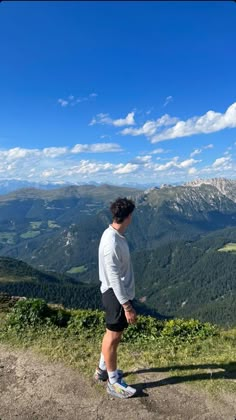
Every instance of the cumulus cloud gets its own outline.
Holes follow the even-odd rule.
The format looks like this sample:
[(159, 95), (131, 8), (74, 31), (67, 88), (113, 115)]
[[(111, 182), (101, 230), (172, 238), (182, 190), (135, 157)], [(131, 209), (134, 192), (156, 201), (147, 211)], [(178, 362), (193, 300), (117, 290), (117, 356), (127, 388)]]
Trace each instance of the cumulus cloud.
[[(45, 148), (42, 150), (42, 154), (47, 157), (53, 158), (64, 155), (68, 153), (68, 148), (66, 147), (48, 147), (50, 148)], [(40, 153), (39, 149), (37, 152)]]
[(123, 164), (119, 165), (119, 168), (114, 171), (114, 174), (128, 174), (134, 172), (138, 169), (139, 165), (138, 164), (128, 163), (127, 164)]
[(139, 161), (140, 162), (147, 163), (145, 162), (150, 162), (152, 160), (152, 156), (150, 155), (146, 155), (144, 156), (137, 156), (135, 160)]
[(110, 118), (109, 114), (105, 114), (103, 113), (97, 114), (97, 116), (93, 118), (89, 124), (91, 126), (97, 124), (108, 125), (112, 125), (116, 127), (120, 127), (128, 125), (135, 125), (135, 122), (134, 117), (135, 113), (133, 112), (129, 112), (125, 118), (114, 119)]
[(77, 144), (71, 148), (65, 147), (51, 147), (40, 149), (30, 149), (22, 148), (18, 147), (6, 150), (0, 150), (0, 159), (4, 160), (8, 162), (30, 158), (48, 158), (52, 159), (72, 154), (85, 153), (90, 153), (119, 152), (123, 151), (119, 144), (113, 143), (96, 143), (92, 144)]
[(192, 159), (188, 159), (183, 161), (179, 164), (180, 169), (181, 168), (187, 168), (198, 162), (201, 162), (198, 160)]
[(179, 169), (187, 169), (191, 167), (195, 164), (199, 162), (200, 162), (200, 160), (190, 159), (179, 161), (179, 157), (177, 156), (171, 160), (164, 164), (157, 164), (157, 162), (154, 166), (154, 170), (157, 171), (164, 171), (168, 170), (172, 168)]
[(231, 157), (229, 156), (230, 157), (225, 157), (217, 158), (212, 165), (213, 168), (226, 167), (228, 167), (229, 163), (231, 163)]
[(229, 106), (225, 113), (221, 113), (210, 110), (203, 115), (199, 117), (194, 117), (190, 118), (185, 121), (178, 121), (173, 127), (166, 129), (152, 137), (151, 142), (156, 143), (164, 140), (175, 139), (175, 138), (191, 136), (197, 134), (206, 134), (216, 132), (228, 128), (236, 128), (236, 102)]
[[(133, 182), (141, 182), (152, 183), (156, 185), (163, 183), (181, 182), (194, 177), (202, 177), (206, 176), (211, 177), (225, 176), (235, 178), (236, 168), (232, 155), (224, 155), (214, 158), (211, 163), (204, 164), (202, 160), (198, 160), (193, 156), (182, 158), (175, 156), (171, 158), (158, 160), (158, 162), (154, 153), (144, 154), (140, 154), (129, 160), (125, 157), (121, 155), (122, 159), (114, 161), (98, 158), (104, 152), (119, 152), (122, 150), (119, 144), (113, 143), (95, 143), (93, 144), (77, 144), (72, 147), (49, 147), (41, 149), (30, 149), (17, 147), (7, 150), (0, 150), (0, 179), (13, 179), (30, 180), (38, 182), (82, 182), (83, 180), (90, 181), (114, 183)], [(92, 159), (82, 159), (82, 154), (89, 153), (92, 155)], [(164, 149), (155, 149), (160, 153), (164, 153)], [(203, 147), (211, 149), (212, 145), (208, 145)]]
[(175, 124), (178, 120), (176, 117), (171, 117), (167, 114), (166, 114), (154, 121), (148, 120), (142, 127), (138, 128), (126, 128), (121, 131), (122, 136), (123, 135), (130, 135), (135, 136), (144, 135), (150, 138), (155, 135), (158, 129)]
[[(219, 131), (228, 128), (236, 128), (236, 102), (229, 106), (225, 113), (221, 113), (210, 110), (201, 116), (195, 116), (190, 118), (185, 121), (175, 117), (165, 114), (156, 120), (148, 120), (140, 127), (135, 128), (131, 127), (127, 127), (121, 131), (121, 135), (128, 135), (135, 136), (144, 135), (153, 143), (184, 137), (186, 137), (198, 134), (207, 134)], [(214, 146), (209, 145), (209, 148)]]
[(123, 151), (119, 144), (113, 143), (96, 143), (94, 144), (77, 144), (71, 149), (71, 153), (75, 154), (80, 153), (85, 153), (83, 152), (91, 153), (95, 153), (114, 152), (118, 152)]
[(28, 149), (17, 147), (15, 148), (14, 148), (6, 150), (1, 150), (0, 153), (0, 158), (7, 160), (5, 161), (10, 161), (18, 159), (22, 159), (33, 156), (40, 156), (40, 152), (39, 149)]

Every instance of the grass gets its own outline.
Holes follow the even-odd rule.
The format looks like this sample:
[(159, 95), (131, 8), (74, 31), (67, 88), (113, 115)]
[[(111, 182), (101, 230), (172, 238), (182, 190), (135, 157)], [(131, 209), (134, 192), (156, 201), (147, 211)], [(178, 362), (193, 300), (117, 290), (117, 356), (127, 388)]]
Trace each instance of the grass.
[(60, 225), (56, 224), (55, 221), (51, 220), (48, 220), (48, 227), (52, 229), (56, 228), (60, 228)]
[(7, 232), (1, 232), (0, 235), (0, 243), (4, 243), (13, 244), (15, 243), (14, 238), (16, 235), (15, 233)]
[(7, 283), (12, 283), (16, 284), (22, 282), (31, 282), (36, 281), (34, 280), (36, 279), (31, 276), (23, 275), (25, 276), (19, 276), (16, 281), (16, 279), (15, 275), (9, 276), (11, 275), (0, 275), (0, 283), (6, 283), (7, 280)]
[(31, 229), (35, 230), (39, 229), (42, 224), (42, 222), (40, 221), (33, 221), (29, 223), (31, 224), (30, 225)]
[(82, 273), (86, 271), (87, 271), (87, 267), (83, 265), (81, 266), (73, 267), (69, 270), (66, 272), (70, 274), (75, 274)]
[(33, 238), (39, 235), (40, 235), (40, 231), (34, 230), (36, 231), (28, 231), (20, 235), (21, 238), (24, 239), (28, 239)]
[(218, 249), (219, 252), (236, 252), (236, 243), (230, 243), (226, 244), (223, 248)]
[[(236, 393), (236, 357), (235, 353), (236, 343), (236, 328), (227, 331), (221, 330), (219, 335), (209, 337), (203, 340), (199, 339), (178, 343), (174, 337), (165, 337), (141, 343), (138, 338), (132, 342), (121, 342), (119, 349), (119, 367), (128, 373), (128, 382), (139, 383), (139, 375), (134, 373), (146, 372), (148, 379), (148, 372), (157, 372), (156, 378), (157, 386), (162, 384), (185, 383), (218, 395), (223, 391)], [(4, 330), (4, 322), (6, 322), (6, 314), (0, 314), (0, 341), (15, 347), (30, 348), (34, 351), (45, 355), (50, 361), (62, 361), (67, 365), (79, 370), (88, 378), (92, 376), (94, 369), (98, 362), (103, 331), (96, 334), (93, 330), (79, 329), (74, 334), (67, 328), (61, 328), (54, 326), (45, 326), (38, 328), (24, 328), (20, 333), (13, 329)], [(165, 379), (158, 379), (158, 373), (165, 373)]]

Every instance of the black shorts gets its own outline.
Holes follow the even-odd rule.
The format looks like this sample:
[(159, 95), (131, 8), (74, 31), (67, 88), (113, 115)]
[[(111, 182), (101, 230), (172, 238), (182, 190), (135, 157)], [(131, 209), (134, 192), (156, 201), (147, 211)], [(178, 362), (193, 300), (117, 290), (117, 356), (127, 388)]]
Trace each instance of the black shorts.
[(128, 327), (128, 325), (123, 307), (119, 302), (116, 297), (112, 288), (109, 288), (106, 292), (102, 294), (102, 301), (105, 311), (106, 328), (109, 330), (119, 332), (123, 331), (124, 329)]

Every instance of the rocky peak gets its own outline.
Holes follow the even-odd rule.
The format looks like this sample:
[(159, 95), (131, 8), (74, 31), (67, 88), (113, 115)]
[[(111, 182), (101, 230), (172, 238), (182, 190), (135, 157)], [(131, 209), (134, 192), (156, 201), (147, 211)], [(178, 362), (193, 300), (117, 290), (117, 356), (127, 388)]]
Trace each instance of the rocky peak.
[(211, 185), (214, 187), (224, 195), (233, 201), (236, 202), (236, 181), (224, 178), (213, 178), (211, 179), (197, 179), (191, 182), (184, 184), (184, 186), (191, 187), (199, 187), (202, 185)]

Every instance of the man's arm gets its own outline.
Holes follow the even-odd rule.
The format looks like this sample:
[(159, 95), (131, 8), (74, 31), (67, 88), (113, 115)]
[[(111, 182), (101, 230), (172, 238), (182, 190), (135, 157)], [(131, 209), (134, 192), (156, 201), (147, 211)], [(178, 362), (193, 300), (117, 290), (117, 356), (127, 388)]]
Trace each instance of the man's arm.
[(127, 295), (122, 281), (121, 280), (120, 269), (120, 265), (119, 250), (116, 248), (113, 249), (110, 245), (104, 248), (104, 262), (108, 276), (110, 285), (112, 288), (120, 304), (123, 306), (128, 323), (134, 323), (136, 319), (136, 313), (129, 300)]
[(125, 304), (129, 300), (122, 281), (121, 282), (120, 265), (121, 265), (118, 247), (114, 247), (110, 245), (104, 247), (104, 263), (106, 272), (108, 276), (110, 286), (111, 286), (117, 298), (121, 305)]

